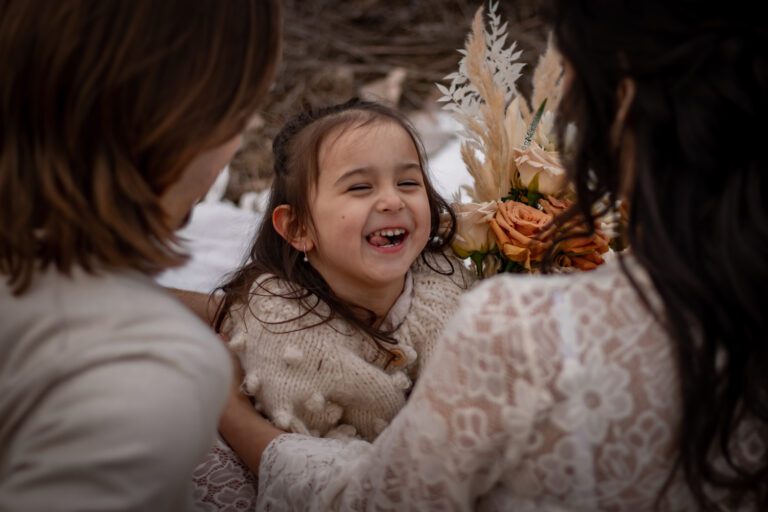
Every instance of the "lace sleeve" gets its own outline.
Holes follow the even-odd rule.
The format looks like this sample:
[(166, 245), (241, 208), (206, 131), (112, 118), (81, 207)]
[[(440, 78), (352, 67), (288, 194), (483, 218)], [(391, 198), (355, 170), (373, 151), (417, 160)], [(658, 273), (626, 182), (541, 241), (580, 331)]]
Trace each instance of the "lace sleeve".
[(258, 509), (263, 510), (442, 510), (470, 509), (477, 498), (491, 489), (505, 471), (520, 460), (545, 392), (539, 390), (525, 316), (514, 314), (515, 303), (508, 296), (502, 301), (498, 296), (506, 287), (489, 284), (466, 294), (459, 312), (446, 327), (445, 335), (407, 405), (373, 444), (358, 442), (349, 443), (286, 434), (273, 441), (264, 453), (259, 476)]

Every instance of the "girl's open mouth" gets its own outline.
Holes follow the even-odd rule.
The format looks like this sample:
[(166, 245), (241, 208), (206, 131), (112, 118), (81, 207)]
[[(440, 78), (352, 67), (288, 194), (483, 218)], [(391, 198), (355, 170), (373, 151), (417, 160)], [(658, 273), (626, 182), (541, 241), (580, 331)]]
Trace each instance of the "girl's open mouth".
[(366, 236), (368, 243), (378, 248), (386, 248), (395, 247), (401, 245), (409, 234), (405, 229), (399, 228), (389, 228), (387, 229), (378, 230)]

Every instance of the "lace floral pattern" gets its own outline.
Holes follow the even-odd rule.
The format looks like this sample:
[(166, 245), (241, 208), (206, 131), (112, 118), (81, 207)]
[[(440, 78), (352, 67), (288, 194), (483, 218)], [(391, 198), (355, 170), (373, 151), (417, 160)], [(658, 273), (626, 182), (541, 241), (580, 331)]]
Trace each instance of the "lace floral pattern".
[(205, 459), (194, 471), (193, 478), (195, 510), (199, 512), (212, 512), (217, 511), (236, 512), (253, 510), (255, 506), (257, 483), (253, 475), (226, 443), (217, 438), (216, 443)]
[[(258, 510), (513, 510), (530, 511), (591, 510), (621, 511), (649, 510), (657, 503), (661, 510), (691, 510), (696, 509), (679, 475), (659, 499), (674, 458), (679, 403), (669, 339), (640, 302), (616, 260), (593, 272), (563, 276), (497, 276), (465, 295), (459, 312), (447, 327), (445, 337), (417, 385), (408, 404), (373, 444), (358, 442), (350, 444), (295, 435), (281, 435), (264, 451), (259, 478)], [(629, 257), (626, 261), (642, 286), (650, 286), (639, 268)], [(761, 442), (747, 451), (765, 450)]]

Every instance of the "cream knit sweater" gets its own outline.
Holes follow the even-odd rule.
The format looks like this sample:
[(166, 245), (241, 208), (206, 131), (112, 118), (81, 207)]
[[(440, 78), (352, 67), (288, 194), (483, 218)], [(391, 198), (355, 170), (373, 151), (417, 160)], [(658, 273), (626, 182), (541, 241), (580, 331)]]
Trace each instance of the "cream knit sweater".
[[(372, 441), (405, 404), (406, 394), (431, 354), (443, 326), (456, 309), (459, 296), (474, 280), (460, 261), (452, 259), (454, 273), (448, 276), (437, 273), (419, 259), (410, 270), (411, 296), (399, 298), (392, 310), (404, 305), (407, 309), (395, 318), (386, 318), (396, 323), (393, 335), (399, 342), (391, 350), (398, 356), (387, 366), (388, 357), (379, 350), (371, 339), (340, 319), (317, 325), (322, 319), (315, 313), (305, 313), (298, 301), (273, 295), (291, 293), (286, 283), (268, 275), (261, 276), (252, 287), (252, 298), (249, 304), (233, 310), (226, 328), (230, 335), (230, 346), (238, 355), (245, 371), (244, 389), (256, 398), (256, 406), (278, 427), (292, 432), (325, 437), (357, 437)], [(432, 267), (443, 269), (448, 267), (444, 259), (432, 257)], [(321, 302), (316, 310), (324, 317), (328, 311), (328, 306)]]

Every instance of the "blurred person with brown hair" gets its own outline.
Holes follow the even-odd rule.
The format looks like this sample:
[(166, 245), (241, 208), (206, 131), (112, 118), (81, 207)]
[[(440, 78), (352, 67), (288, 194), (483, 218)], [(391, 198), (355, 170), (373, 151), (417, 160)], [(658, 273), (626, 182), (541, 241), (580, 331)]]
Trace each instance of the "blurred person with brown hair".
[(240, 145), (240, 134), (269, 89), (279, 55), (280, 10), (276, 0), (134, 0), (128, 1), (64, 0), (0, 2), (0, 311), (0, 510), (185, 510), (191, 505), (191, 471), (210, 447), (231, 376), (228, 353), (212, 331), (154, 282), (151, 275), (186, 261), (173, 235)]

